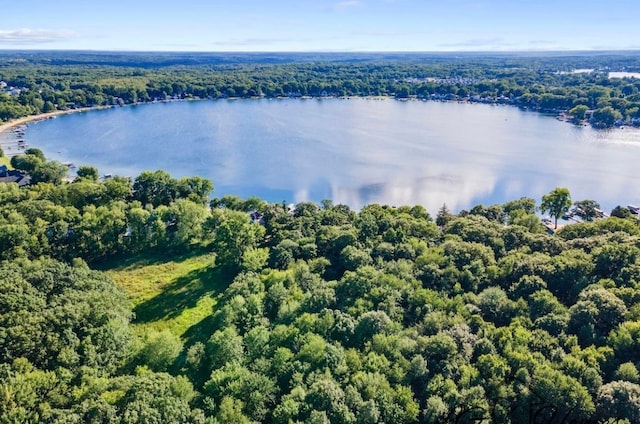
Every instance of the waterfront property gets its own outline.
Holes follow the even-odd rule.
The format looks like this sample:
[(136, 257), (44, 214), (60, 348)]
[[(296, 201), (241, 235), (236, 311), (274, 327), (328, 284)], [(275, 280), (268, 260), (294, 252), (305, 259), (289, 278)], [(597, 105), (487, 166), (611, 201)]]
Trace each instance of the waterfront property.
[(29, 185), (30, 181), (30, 176), (26, 174), (19, 171), (13, 170), (8, 170), (7, 165), (0, 165), (0, 183), (16, 183), (20, 186), (24, 186)]

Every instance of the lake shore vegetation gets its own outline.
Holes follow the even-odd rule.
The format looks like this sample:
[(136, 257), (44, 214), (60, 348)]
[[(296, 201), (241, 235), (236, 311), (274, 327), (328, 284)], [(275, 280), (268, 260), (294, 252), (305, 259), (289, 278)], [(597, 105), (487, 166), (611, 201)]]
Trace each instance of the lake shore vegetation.
[[(228, 98), (329, 97), (367, 96), (411, 99), (476, 102), (513, 105), (524, 109), (557, 114), (563, 119), (579, 124), (589, 123), (598, 128), (627, 125), (640, 125), (640, 78), (608, 78), (611, 71), (640, 71), (640, 55), (634, 52), (601, 54), (575, 53), (545, 55), (503, 54), (486, 55), (408, 54), (194, 54), (190, 55), (151, 53), (6, 52), (1, 52), (0, 79), (0, 123), (30, 116), (90, 107), (110, 106), (182, 99)], [(586, 68), (592, 72), (574, 72)]]

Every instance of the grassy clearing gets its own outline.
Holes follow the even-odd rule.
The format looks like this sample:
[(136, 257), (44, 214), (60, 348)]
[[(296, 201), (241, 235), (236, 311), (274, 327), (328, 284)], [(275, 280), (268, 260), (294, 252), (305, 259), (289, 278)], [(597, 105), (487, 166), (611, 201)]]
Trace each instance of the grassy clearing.
[(229, 284), (229, 277), (213, 266), (213, 257), (208, 254), (197, 254), (189, 256), (170, 256), (160, 254), (131, 258), (115, 263), (105, 264), (101, 267), (115, 280), (116, 284), (127, 292), (132, 300), (135, 317), (133, 321), (135, 330), (140, 334), (148, 329), (163, 330), (167, 329), (179, 336), (190, 339), (195, 338), (199, 328), (203, 330), (211, 325), (211, 315), (216, 304), (218, 296)]

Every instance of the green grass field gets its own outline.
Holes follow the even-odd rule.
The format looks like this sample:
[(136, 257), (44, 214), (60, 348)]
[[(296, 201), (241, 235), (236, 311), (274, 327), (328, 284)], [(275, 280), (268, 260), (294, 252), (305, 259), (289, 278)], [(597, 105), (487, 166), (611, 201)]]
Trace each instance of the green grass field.
[(135, 331), (140, 335), (148, 329), (168, 330), (189, 342), (198, 340), (198, 333), (209, 334), (205, 330), (213, 324), (211, 317), (219, 295), (230, 284), (230, 278), (213, 265), (213, 257), (209, 254), (199, 254), (179, 256), (169, 256), (164, 254), (135, 257), (101, 266), (115, 281), (117, 285), (126, 291), (132, 299), (134, 316), (133, 322)]

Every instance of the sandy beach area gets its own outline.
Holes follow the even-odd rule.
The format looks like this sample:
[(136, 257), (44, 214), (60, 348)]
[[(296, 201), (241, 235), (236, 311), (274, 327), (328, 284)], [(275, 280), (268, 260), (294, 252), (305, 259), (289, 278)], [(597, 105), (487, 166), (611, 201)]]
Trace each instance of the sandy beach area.
[(0, 134), (13, 128), (33, 122), (47, 119), (61, 115), (72, 113), (76, 113), (88, 111), (93, 110), (104, 109), (112, 106), (99, 106), (97, 107), (90, 107), (66, 110), (61, 111), (57, 111), (36, 115), (32, 115), (12, 120), (0, 125)]

